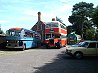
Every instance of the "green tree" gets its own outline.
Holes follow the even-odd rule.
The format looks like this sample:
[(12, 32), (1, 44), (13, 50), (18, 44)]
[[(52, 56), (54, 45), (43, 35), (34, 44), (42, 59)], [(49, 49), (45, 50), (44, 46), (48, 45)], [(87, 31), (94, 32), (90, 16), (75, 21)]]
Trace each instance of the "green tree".
[(95, 25), (97, 28), (98, 30), (98, 5), (94, 10), (92, 14), (92, 20)]
[(92, 28), (86, 29), (86, 33), (84, 34), (86, 34), (85, 39), (88, 40), (96, 40), (95, 35), (96, 37), (96, 33), (95, 28), (91, 27)]
[(77, 4), (73, 5), (72, 15), (71, 16), (70, 15), (68, 19), (71, 24), (72, 22), (73, 29), (76, 33), (77, 34), (81, 35), (83, 39), (85, 37), (82, 35), (86, 35), (85, 34), (86, 29), (90, 29), (88, 28), (92, 27), (92, 22), (90, 20), (91, 16), (90, 16), (92, 11), (94, 8), (93, 9), (93, 4), (92, 3), (80, 2)]
[(93, 25), (96, 27), (97, 27), (95, 35), (95, 40), (98, 40), (98, 6), (94, 8), (92, 14), (91, 13), (92, 19), (91, 20), (93, 21)]
[(0, 32), (0, 34), (3, 34), (4, 33), (1, 29)]
[(71, 34), (69, 33), (73, 32), (73, 29), (71, 25), (67, 26), (67, 34)]
[(95, 36), (95, 40), (98, 40), (98, 32), (96, 32)]
[(56, 17), (56, 21), (58, 21), (64, 25), (66, 26), (66, 25), (61, 19), (61, 18)]

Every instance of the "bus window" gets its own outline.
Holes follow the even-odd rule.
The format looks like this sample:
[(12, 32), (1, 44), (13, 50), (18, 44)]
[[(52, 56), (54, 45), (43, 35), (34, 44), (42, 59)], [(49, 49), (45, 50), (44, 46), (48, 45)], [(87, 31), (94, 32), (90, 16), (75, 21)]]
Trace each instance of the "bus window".
[(15, 36), (20, 36), (20, 32), (15, 32)]
[(66, 38), (66, 36), (64, 35), (59, 36), (62, 38)]
[(51, 38), (51, 34), (46, 34), (46, 39)]
[(64, 25), (60, 24), (61, 28), (66, 29), (66, 27)]
[(51, 23), (51, 27), (58, 27), (58, 23)]
[(44, 27), (46, 28), (50, 28), (50, 25), (48, 24)]
[(55, 36), (56, 35), (52, 34), (52, 38), (55, 38)]
[(60, 35), (56, 34), (55, 37), (56, 38), (60, 38)]
[(24, 37), (32, 37), (33, 35), (33, 33), (27, 32), (26, 31)]
[(55, 22), (50, 22), (46, 24), (46, 28), (54, 27), (52, 28), (56, 27), (59, 27), (59, 24), (57, 22), (53, 23)]
[(20, 32), (8, 30), (6, 33), (7, 35), (12, 36), (20, 36)]

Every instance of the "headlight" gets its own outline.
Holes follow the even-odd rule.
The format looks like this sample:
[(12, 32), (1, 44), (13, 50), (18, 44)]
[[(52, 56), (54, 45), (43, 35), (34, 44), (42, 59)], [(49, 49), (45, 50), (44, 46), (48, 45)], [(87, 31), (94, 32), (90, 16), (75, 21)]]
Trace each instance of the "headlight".
[(46, 43), (48, 43), (47, 41)]
[(73, 50), (68, 50), (68, 52), (71, 52)]
[(66, 49), (66, 52), (71, 52), (73, 50), (70, 50)]

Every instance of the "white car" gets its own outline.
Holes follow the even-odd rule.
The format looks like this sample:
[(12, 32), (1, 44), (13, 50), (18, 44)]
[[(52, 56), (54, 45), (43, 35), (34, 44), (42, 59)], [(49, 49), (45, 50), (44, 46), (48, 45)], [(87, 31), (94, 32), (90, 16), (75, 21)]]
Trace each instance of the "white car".
[(79, 59), (80, 59), (84, 56), (98, 56), (98, 41), (85, 41), (81, 42), (77, 44), (67, 47), (66, 48), (66, 54), (73, 56)]

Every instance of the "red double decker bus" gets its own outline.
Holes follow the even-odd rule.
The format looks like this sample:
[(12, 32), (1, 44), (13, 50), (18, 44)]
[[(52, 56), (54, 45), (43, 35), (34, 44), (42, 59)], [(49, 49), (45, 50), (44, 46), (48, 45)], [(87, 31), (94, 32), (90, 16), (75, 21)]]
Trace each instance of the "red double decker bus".
[(54, 47), (61, 48), (59, 47), (66, 46), (67, 42), (67, 37), (66, 39), (67, 33), (66, 25), (63, 24), (58, 21), (52, 21), (47, 23), (46, 22), (45, 31), (45, 43), (47, 48)]

